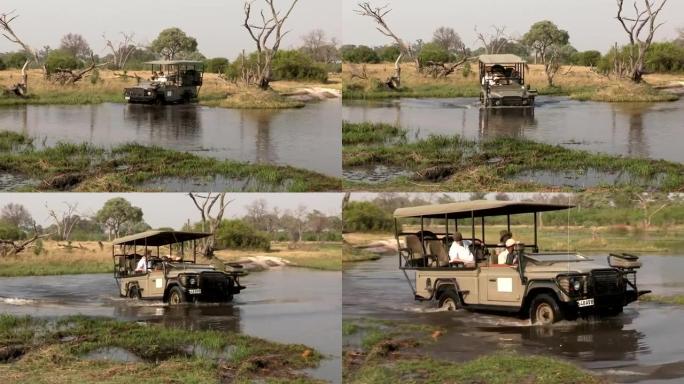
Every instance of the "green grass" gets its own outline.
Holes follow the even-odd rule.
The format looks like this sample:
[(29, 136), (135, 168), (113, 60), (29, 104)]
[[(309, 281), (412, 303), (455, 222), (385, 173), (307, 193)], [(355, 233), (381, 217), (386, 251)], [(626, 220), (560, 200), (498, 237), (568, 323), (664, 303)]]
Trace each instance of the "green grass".
[(368, 122), (355, 124), (350, 124), (346, 122), (343, 122), (343, 145), (372, 144), (383, 144), (388, 142), (391, 140), (400, 140), (405, 139), (408, 132), (408, 130), (390, 124), (380, 123), (372, 123)]
[[(74, 316), (49, 321), (8, 315), (0, 315), (0, 345), (20, 349), (23, 354), (20, 359), (0, 365), (0, 376), (14, 383), (32, 383), (36, 382), (67, 383), (77, 382), (90, 383), (166, 383), (170, 382), (215, 383), (220, 375), (228, 382), (230, 377), (237, 383), (260, 381), (291, 383), (311, 383), (318, 382), (302, 374), (299, 370), (316, 366), (322, 357), (319, 353), (303, 345), (293, 344), (281, 344), (232, 332), (200, 331), (165, 327), (158, 325)], [(129, 363), (107, 361), (85, 360), (82, 356), (105, 347), (123, 348), (141, 358), (143, 362)], [(192, 347), (200, 347), (216, 356), (216, 358), (194, 355), (187, 350)], [(224, 355), (227, 348), (233, 352)]]
[[(372, 184), (345, 182), (345, 189), (392, 190), (401, 191), (424, 190), (455, 191), (490, 190), (548, 190), (549, 188), (539, 184), (518, 181), (510, 177), (525, 171), (582, 171), (593, 170), (610, 173), (625, 173), (634, 179), (645, 180), (644, 184), (652, 184), (646, 181), (662, 178), (659, 185), (648, 185), (663, 191), (676, 191), (684, 189), (684, 164), (660, 160), (634, 158), (569, 149), (558, 145), (545, 144), (522, 138), (496, 138), (479, 142), (456, 136), (443, 136), (433, 135), (425, 139), (396, 145), (362, 144), (343, 146), (343, 168), (383, 165), (401, 167), (416, 172), (414, 179), (400, 178), (388, 183)], [(603, 185), (598, 188), (644, 188), (629, 183), (622, 185)], [(354, 130), (355, 123), (343, 122), (343, 129)], [(429, 175), (437, 173), (437, 177)]]
[(651, 302), (663, 304), (676, 305), (684, 305), (684, 295), (661, 295), (647, 294), (639, 298), (640, 301)]
[(298, 257), (295, 259), (290, 260), (290, 265), (295, 267), (299, 267), (315, 269), (329, 271), (340, 271), (342, 268), (342, 262), (340, 258), (339, 254), (335, 254), (328, 257)]
[(664, 92), (656, 89), (646, 84), (637, 84), (622, 82), (620, 83), (614, 83), (606, 87), (583, 90), (578, 90), (570, 94), (571, 98), (582, 101), (615, 102), (665, 102), (678, 100), (679, 96), (672, 93)]
[(83, 90), (73, 89), (74, 90), (42, 92), (35, 94), (31, 94), (28, 98), (8, 97), (4, 97), (0, 96), (0, 106), (35, 105), (80, 105), (99, 104), (107, 102), (114, 103), (122, 103), (125, 101), (123, 97), (123, 89), (119, 92), (115, 92), (104, 90), (98, 92), (92, 89), (87, 89)]
[(232, 95), (218, 94), (211, 94), (200, 96), (199, 104), (212, 107), (243, 109), (280, 109), (301, 108), (307, 105), (303, 102), (290, 99), (281, 95), (274, 91), (245, 90), (245, 92), (237, 93)]
[(67, 258), (58, 260), (53, 260), (37, 262), (33, 260), (29, 262), (24, 261), (19, 257), (5, 258), (0, 261), (0, 277), (36, 276), (55, 275), (87, 274), (96, 273), (108, 273), (113, 272), (113, 266), (111, 261), (91, 260), (86, 260), (80, 259), (76, 261), (72, 261)]
[(107, 191), (129, 191), (142, 189), (141, 184), (160, 177), (183, 178), (195, 178), (219, 176), (241, 180), (249, 179), (258, 185), (254, 188), (262, 192), (287, 190), (294, 192), (340, 190), (340, 180), (320, 174), (287, 166), (260, 165), (226, 160), (219, 160), (153, 146), (144, 146), (136, 144), (125, 144), (110, 149), (106, 149), (87, 144), (59, 143), (53, 147), (42, 149), (35, 149), (32, 145), (20, 144), (30, 139), (17, 134), (3, 133), (0, 137), (0, 147), (21, 147), (16, 150), (0, 153), (0, 171), (9, 173), (26, 175), (32, 178), (45, 181), (36, 189), (43, 190)]
[(352, 246), (348, 244), (344, 244), (342, 252), (342, 263), (358, 262), (365, 261), (377, 260), (381, 258), (381, 256), (377, 254)]
[(352, 375), (346, 382), (370, 384), (391, 382), (437, 384), (444, 383), (473, 383), (504, 384), (515, 383), (544, 384), (607, 383), (607, 381), (592, 375), (569, 363), (553, 358), (538, 356), (524, 356), (498, 352), (463, 363), (450, 362), (430, 357), (407, 359), (368, 364)]

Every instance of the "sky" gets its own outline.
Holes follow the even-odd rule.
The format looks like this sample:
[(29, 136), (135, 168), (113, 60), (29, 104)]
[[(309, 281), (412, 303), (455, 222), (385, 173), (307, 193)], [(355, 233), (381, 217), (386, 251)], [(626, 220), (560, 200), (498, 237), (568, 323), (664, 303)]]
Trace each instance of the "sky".
[[(388, 5), (392, 10), (386, 17), (386, 21), (396, 34), (405, 40), (414, 41), (418, 39), (431, 40), (433, 31), (440, 26), (452, 27), (459, 34), (466, 45), (470, 47), (479, 47), (476, 38), (475, 27), (482, 32), (491, 32), (491, 25), (506, 26), (506, 32), (514, 36), (522, 36), (534, 22), (545, 20), (550, 20), (569, 32), (571, 44), (578, 50), (598, 50), (605, 53), (615, 42), (622, 44), (627, 42), (627, 36), (615, 17), (617, 13), (616, 0), (498, 0), (476, 1), (452, 0), (369, 0), (374, 7)], [(343, 35), (342, 40), (344, 44), (384, 45), (391, 41), (375, 29), (375, 24), (370, 18), (358, 15), (354, 11), (360, 1), (352, 0), (343, 0)], [(674, 39), (678, 28), (684, 28), (684, 0), (669, 0), (657, 20), (667, 22), (656, 33), (654, 40)], [(629, 0), (624, 3), (632, 10), (632, 4)]]
[[(58, 212), (65, 207), (64, 202), (73, 203), (78, 203), (78, 212), (82, 215), (92, 215), (100, 209), (107, 200), (116, 197), (124, 197), (133, 205), (143, 209), (143, 218), (152, 228), (169, 227), (179, 229), (189, 220), (195, 222), (201, 219), (199, 212), (189, 197), (184, 193), (1, 193), (0, 198), (0, 208), (11, 202), (24, 205), (39, 225), (46, 226), (51, 224), (45, 204)], [(230, 193), (226, 196), (232, 201), (223, 215), (226, 219), (243, 217), (246, 212), (244, 207), (259, 199), (266, 200), (269, 208), (278, 207), (280, 211), (297, 209), (301, 204), (311, 211), (315, 209), (329, 215), (339, 215), (341, 210), (342, 193)]]
[[(61, 37), (68, 33), (80, 33), (85, 37), (96, 54), (105, 55), (103, 33), (112, 39), (122, 31), (135, 32), (136, 42), (147, 43), (153, 41), (161, 30), (175, 25), (198, 40), (200, 52), (209, 57), (223, 57), (234, 58), (244, 49), (248, 51), (254, 50), (253, 42), (242, 25), (244, 21), (243, 0), (191, 0), (138, 1), (128, 0), (106, 1), (66, 0), (57, 1), (35, 0), (3, 0), (0, 4), (0, 14), (14, 10), (21, 16), (12, 23), (14, 30), (24, 42), (37, 49), (47, 45), (58, 48)], [(281, 48), (289, 48), (301, 45), (301, 37), (311, 30), (322, 29), (330, 37), (341, 38), (341, 0), (299, 0), (285, 26), (290, 32), (284, 38)], [(0, 36), (0, 52), (17, 50), (18, 47)], [(287, 9), (293, 0), (275, 0), (278, 9)], [(266, 3), (262, 0), (256, 0), (253, 5), (254, 15), (259, 16), (257, 11)]]

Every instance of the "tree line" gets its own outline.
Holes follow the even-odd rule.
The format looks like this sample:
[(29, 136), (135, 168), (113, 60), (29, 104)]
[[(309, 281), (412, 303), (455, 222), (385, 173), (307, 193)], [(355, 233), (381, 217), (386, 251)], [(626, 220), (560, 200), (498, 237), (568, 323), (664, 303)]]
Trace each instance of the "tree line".
[(344, 45), (339, 49), (343, 61), (350, 63), (370, 63), (395, 62), (395, 83), (400, 77), (400, 63), (413, 61), (420, 72), (436, 77), (445, 77), (455, 72), (456, 67), (446, 63), (458, 63), (465, 76), (470, 72), (469, 59), (483, 54), (515, 54), (536, 64), (543, 64), (549, 86), (553, 85), (554, 78), (562, 65), (577, 65), (593, 67), (600, 74), (628, 78), (638, 83), (646, 72), (667, 72), (684, 70), (684, 29), (680, 29), (678, 37), (671, 41), (654, 42), (654, 34), (664, 24), (657, 19), (668, 0), (634, 2), (632, 15), (623, 0), (618, 0), (616, 18), (628, 37), (626, 43), (605, 47), (606, 55), (597, 50), (579, 51), (570, 45), (570, 34), (549, 20), (542, 20), (531, 25), (529, 30), (522, 36), (514, 36), (506, 32), (506, 26), (493, 25), (487, 32), (476, 29), (477, 47), (467, 47), (454, 28), (442, 26), (435, 30), (431, 40), (411, 40), (400, 37), (392, 31), (388, 15), (391, 10), (388, 6), (377, 7), (368, 2), (358, 4), (357, 14), (371, 19), (379, 31), (389, 39), (388, 44), (372, 47), (361, 45)]

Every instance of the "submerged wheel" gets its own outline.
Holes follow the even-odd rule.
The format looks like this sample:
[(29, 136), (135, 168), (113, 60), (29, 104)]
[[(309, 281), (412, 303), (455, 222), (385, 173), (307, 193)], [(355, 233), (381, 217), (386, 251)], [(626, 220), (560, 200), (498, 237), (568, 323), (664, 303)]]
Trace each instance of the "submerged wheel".
[(186, 298), (184, 294), (181, 289), (177, 286), (173, 286), (175, 287), (172, 287), (169, 294), (168, 303), (171, 305), (178, 305), (187, 302)]
[(557, 300), (549, 294), (540, 294), (534, 298), (530, 306), (530, 317), (532, 324), (549, 325), (562, 320), (563, 314)]
[(440, 296), (438, 300), (439, 308), (448, 311), (454, 311), (460, 308), (459, 307), (460, 299), (457, 292), (453, 288), (449, 288), (444, 290)]
[(132, 299), (139, 299), (141, 298), (141, 294), (139, 289), (137, 285), (132, 285), (134, 286), (129, 287), (128, 292), (128, 297)]

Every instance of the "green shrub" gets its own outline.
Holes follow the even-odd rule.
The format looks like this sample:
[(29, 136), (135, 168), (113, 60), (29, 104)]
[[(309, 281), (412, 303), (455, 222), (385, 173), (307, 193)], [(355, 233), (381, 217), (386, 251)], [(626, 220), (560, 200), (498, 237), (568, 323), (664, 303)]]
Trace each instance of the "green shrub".
[(100, 73), (98, 69), (96, 68), (95, 68), (92, 73), (90, 77), (90, 83), (94, 85), (98, 83), (100, 79)]
[(394, 224), (390, 214), (384, 211), (376, 205), (370, 202), (364, 201), (356, 201), (348, 203), (343, 212), (344, 222), (344, 230), (349, 232), (360, 231), (388, 231), (392, 229)]
[(37, 256), (39, 256), (42, 252), (44, 248), (44, 245), (42, 239), (37, 239), (34, 244), (33, 251), (33, 253)]
[(446, 63), (451, 61), (455, 58), (449, 52), (437, 43), (426, 43), (420, 51), (418, 58), (421, 63), (433, 62), (438, 63)]
[(7, 69), (7, 65), (5, 63), (3, 58), (0, 58), (0, 70), (4, 70)]
[(601, 52), (594, 50), (590, 50), (588, 51), (578, 52), (574, 53), (571, 57), (571, 63), (576, 65), (593, 67), (598, 65), (601, 59)]
[(210, 59), (204, 61), (205, 72), (210, 73), (225, 73), (227, 69), (230, 64), (227, 58), (218, 57)]
[(358, 46), (343, 46), (341, 49), (341, 54), (343, 61), (353, 63), (379, 63), (381, 60), (378, 54), (374, 50), (369, 47), (364, 45)]
[(218, 248), (245, 249), (257, 249), (266, 251), (270, 250), (270, 240), (267, 235), (257, 230), (243, 221), (239, 220), (223, 220), (216, 232), (216, 240)]
[(16, 52), (8, 53), (4, 56), (3, 60), (7, 68), (13, 68), (17, 69), (22, 68), (26, 61), (28, 57), (27, 53), (23, 52)]
[(21, 240), (26, 238), (26, 234), (19, 228), (9, 223), (0, 220), (0, 239), (5, 240)]
[(646, 54), (645, 65), (648, 72), (668, 72), (684, 70), (684, 48), (672, 42), (657, 42), (652, 44)]
[(388, 46), (384, 46), (378, 50), (378, 54), (381, 60), (385, 62), (395, 62), (401, 53), (400, 48), (396, 45), (392, 45)]
[(76, 57), (69, 53), (65, 51), (61, 50), (54, 50), (49, 53), (46, 62), (46, 66), (49, 73), (54, 73), (58, 69), (66, 69), (71, 70), (75, 69), (80, 68), (82, 64)]
[(326, 82), (328, 73), (325, 66), (314, 62), (309, 56), (297, 50), (285, 50), (278, 51), (273, 59), (272, 66), (273, 80), (312, 80), (322, 82)]

